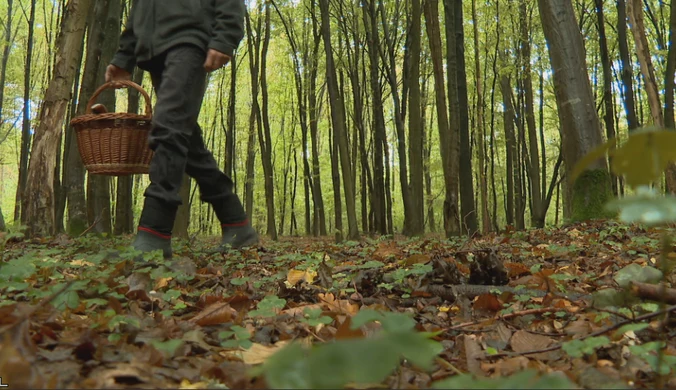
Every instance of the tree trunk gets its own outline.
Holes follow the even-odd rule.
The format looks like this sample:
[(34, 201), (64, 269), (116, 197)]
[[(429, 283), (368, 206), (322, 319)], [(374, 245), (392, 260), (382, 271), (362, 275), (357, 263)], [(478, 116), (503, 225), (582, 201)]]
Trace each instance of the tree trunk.
[(620, 56), (621, 68), (621, 76), (624, 93), (624, 100), (625, 114), (627, 118), (629, 132), (640, 127), (636, 112), (634, 96), (632, 62), (628, 48), (626, 4), (624, 0), (617, 0), (617, 7), (618, 22), (617, 29), (617, 39), (619, 43), (618, 47)]
[(511, 98), (511, 83), (508, 75), (504, 73), (500, 77), (500, 87), (502, 95), (504, 111), (503, 112), (503, 124), (505, 133), (506, 143), (505, 147), (506, 149), (506, 186), (507, 186), (505, 207), (506, 215), (506, 221), (508, 225), (515, 225), (515, 177), (518, 177), (515, 173), (516, 140), (514, 127), (515, 113)]
[(382, 234), (388, 234), (388, 224), (386, 211), (384, 161), (384, 149), (386, 142), (386, 132), (380, 68), (380, 57), (378, 51), (381, 45), (377, 25), (377, 18), (374, 0), (363, 3), (363, 12), (369, 58), (369, 74), (374, 133), (373, 138), (373, 186), (372, 207), (374, 218), (375, 231)]
[[(545, 36), (549, 49), (549, 54), (554, 77), (554, 85), (560, 122), (563, 147), (563, 160), (566, 166), (566, 177), (570, 178), (571, 172), (577, 162), (588, 153), (603, 142), (598, 115), (596, 111), (586, 67), (582, 35), (576, 23), (571, 1), (549, 0), (538, 1)], [(599, 159), (588, 167), (574, 183), (567, 182), (567, 190), (571, 200), (571, 222), (581, 221), (608, 216), (603, 207), (612, 195), (609, 172), (606, 159)]]
[(459, 163), (460, 181), (462, 185), (460, 189), (461, 219), (462, 226), (460, 230), (465, 229), (467, 234), (471, 236), (477, 232), (478, 228), (474, 192), (472, 162), (472, 155), (470, 141), (469, 118), (469, 108), (467, 86), (466, 68), (464, 48), (465, 43), (464, 38), (464, 26), (462, 0), (454, 0), (455, 33), (456, 37), (455, 48), (457, 61), (456, 74), (458, 102), (459, 126), (460, 149), (459, 154)]
[[(612, 71), (605, 29), (605, 21), (603, 9), (603, 0), (595, 0), (596, 13), (597, 17), (597, 25), (599, 36), (599, 45), (601, 62), (603, 74), (603, 89), (604, 117), (604, 121), (606, 129), (606, 136), (608, 140), (615, 138), (615, 117), (612, 88)], [(615, 196), (619, 195), (617, 183), (617, 178), (611, 175), (612, 179), (612, 189)]]
[(529, 22), (530, 17), (527, 7), (526, 0), (521, 0), (519, 5), (520, 21), (520, 40), (521, 78), (522, 90), (524, 94), (524, 107), (528, 140), (528, 155), (527, 166), (530, 182), (530, 195), (532, 208), (531, 213), (531, 223), (533, 227), (540, 228), (544, 227), (546, 212), (541, 191), (541, 180), (546, 179), (540, 176), (540, 168), (539, 151), (535, 118), (531, 63), (530, 27)]
[[(63, 183), (67, 199), (67, 233), (73, 236), (77, 236), (87, 229), (88, 224), (87, 215), (87, 204), (85, 194), (85, 170), (78, 149), (77, 141), (73, 128), (69, 126), (67, 130), (71, 133), (70, 140), (67, 145)], [(103, 23), (105, 19), (106, 11), (109, 1), (90, 2), (87, 20), (87, 42), (86, 55), (80, 90), (76, 115), (84, 114), (88, 100), (96, 89), (97, 75), (104, 36)]]
[(259, 75), (261, 32), (261, 21), (260, 16), (255, 27), (255, 36), (253, 33), (254, 29), (251, 18), (247, 10), (245, 16), (246, 21), (248, 54), (250, 62), (251, 88), (251, 95), (252, 103), (249, 124), (249, 130), (248, 149), (246, 167), (247, 176), (245, 192), (245, 211), (251, 218), (253, 211), (253, 207), (255, 164), (255, 159), (256, 151), (255, 147), (257, 128), (261, 127), (260, 119), (261, 119), (259, 103), (258, 104), (259, 84)]
[(482, 233), (485, 234), (491, 230), (491, 224), (490, 213), (488, 207), (488, 190), (486, 173), (485, 142), (486, 137), (484, 125), (484, 109), (485, 104), (483, 94), (483, 84), (479, 51), (479, 30), (478, 26), (479, 22), (476, 9), (476, 0), (472, 0), (472, 20), (474, 44), (474, 57), (475, 73), (476, 95), (476, 115), (477, 143), (479, 166), (479, 188), (482, 228)]
[(30, 147), (31, 149), (31, 128), (30, 105), (31, 79), (34, 38), (35, 14), (36, 0), (31, 0), (31, 4), (30, 15), (28, 23), (28, 32), (24, 72), (24, 85), (23, 108), (22, 129), (19, 170), (19, 184), (17, 188), (15, 200), (14, 219), (16, 221), (23, 218), (25, 213), (22, 208), (26, 201), (23, 196), (26, 192)]
[(409, 158), (410, 170), (409, 193), (411, 197), (409, 219), (404, 225), (407, 229), (403, 233), (412, 236), (420, 236), (424, 234), (424, 207), (423, 142), (423, 133), (421, 115), (420, 65), (421, 45), (420, 39), (421, 31), (421, 18), (422, 12), (419, 0), (411, 0), (411, 18), (409, 35), (410, 39), (406, 54), (409, 58), (409, 70), (408, 74), (409, 80), (409, 113), (408, 117), (409, 137)]
[(342, 221), (342, 202), (341, 197), (340, 174), (339, 157), (338, 159), (339, 151), (338, 142), (336, 138), (335, 131), (331, 131), (329, 135), (330, 143), (330, 155), (332, 176), (332, 180), (334, 195), (334, 224), (335, 222), (334, 234), (336, 242), (342, 242), (344, 237)]
[(270, 39), (270, 32), (271, 26), (270, 22), (271, 8), (269, 4), (265, 6), (265, 32), (262, 44), (262, 51), (260, 57), (260, 83), (262, 102), (262, 109), (260, 113), (262, 116), (262, 127), (258, 126), (259, 132), (258, 137), (261, 150), (261, 161), (263, 166), (264, 176), (264, 181), (267, 215), (267, 234), (271, 239), (276, 241), (278, 239), (277, 235), (275, 207), (274, 180), (274, 172), (272, 164), (272, 142), (269, 119), (267, 79), (267, 55)]
[[(114, 234), (119, 235), (127, 233), (133, 233), (134, 229), (133, 196), (134, 176), (130, 175), (126, 176), (118, 177), (115, 215)], [(138, 113), (140, 105), (139, 100), (141, 97), (139, 92), (134, 89), (128, 89), (128, 101), (127, 112), (132, 113)], [(144, 74), (142, 70), (138, 68), (134, 71), (133, 80), (137, 84), (142, 85)]]
[(331, 34), (329, 14), (329, 5), (328, 0), (320, 0), (320, 9), (322, 24), (321, 28), (323, 37), (326, 54), (326, 73), (327, 83), (331, 105), (331, 118), (335, 136), (338, 142), (343, 183), (345, 195), (345, 201), (348, 223), (348, 239), (355, 240), (359, 238), (359, 232), (357, 223), (355, 201), (355, 194), (352, 177), (352, 168), (350, 165), (350, 160), (347, 129), (346, 126), (345, 110), (337, 79), (337, 74), (333, 57), (333, 51), (331, 43)]
[[(660, 101), (659, 92), (645, 30), (643, 12), (643, 3), (639, 0), (629, 0), (627, 4), (627, 12), (630, 22), (636, 48), (637, 55), (641, 71), (648, 100), (653, 125), (659, 128), (663, 128), (665, 124), (664, 122), (663, 109)], [(671, 162), (667, 165), (666, 172), (666, 183), (667, 191), (672, 194), (676, 193), (676, 164)], [(673, 83), (666, 82), (673, 85)]]
[(4, 103), (4, 97), (6, 78), (6, 74), (11, 48), (14, 43), (14, 41), (12, 34), (13, 0), (7, 0), (7, 17), (4, 24), (5, 29), (4, 40), (4, 44), (2, 58), (0, 64), (0, 129), (4, 123), (3, 111)]
[(670, 5), (669, 32), (669, 41), (666, 67), (664, 77), (665, 100), (664, 115), (664, 124), (666, 128), (671, 129), (676, 128), (674, 109), (674, 90), (675, 86), (674, 81), (674, 77), (676, 73), (676, 2)]
[(460, 130), (458, 85), (457, 78), (459, 62), (456, 48), (458, 44), (456, 38), (457, 31), (454, 2), (458, 0), (444, 0), (446, 44), (447, 48), (447, 88), (449, 107), (449, 134), (447, 150), (450, 155), (448, 166), (450, 173), (450, 182), (447, 186), (444, 204), (444, 224), (447, 237), (461, 235), (461, 228), (460, 223), (461, 219), (458, 199), (460, 176)]
[(39, 125), (35, 132), (35, 142), (29, 165), (25, 191), (22, 200), (22, 223), (27, 226), (27, 235), (34, 237), (47, 236), (54, 233), (54, 211), (55, 203), (53, 187), (54, 165), (56, 161), (57, 147), (68, 102), (71, 97), (71, 89), (75, 74), (85, 27), (88, 0), (70, 0), (66, 7), (61, 31), (57, 40), (57, 61), (54, 70), (54, 75), (46, 91), (44, 101), (41, 107)]
[(233, 57), (229, 63), (231, 73), (229, 94), (228, 95), (228, 105), (227, 128), (225, 129), (226, 143), (224, 173), (234, 180), (235, 170), (234, 166), (236, 145), (235, 139), (236, 131), (236, 102), (237, 80), (237, 71), (238, 67), (237, 62), (237, 58), (234, 54)]

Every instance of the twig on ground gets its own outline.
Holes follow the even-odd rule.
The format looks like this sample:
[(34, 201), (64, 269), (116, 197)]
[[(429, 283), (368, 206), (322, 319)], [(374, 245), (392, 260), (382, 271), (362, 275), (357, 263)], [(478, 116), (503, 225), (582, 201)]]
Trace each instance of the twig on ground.
[[(579, 339), (584, 340), (592, 337), (596, 337), (617, 329), (627, 324), (644, 321), (676, 310), (676, 305), (674, 305), (653, 313), (649, 313), (638, 317), (632, 320), (627, 320), (619, 322), (613, 325), (599, 330)], [(488, 356), (491, 358), (508, 357), (527, 355), (553, 351), (561, 348), (563, 343), (560, 343), (543, 349), (520, 352), (500, 353)]]

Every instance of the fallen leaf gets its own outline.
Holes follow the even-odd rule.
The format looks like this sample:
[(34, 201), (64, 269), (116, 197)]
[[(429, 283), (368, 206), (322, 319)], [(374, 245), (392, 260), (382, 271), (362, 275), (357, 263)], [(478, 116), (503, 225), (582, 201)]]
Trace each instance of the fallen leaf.
[(223, 351), (218, 354), (224, 357), (236, 357), (240, 359), (245, 363), (250, 365), (261, 364), (263, 363), (271, 356), (289, 343), (289, 341), (280, 341), (272, 345), (268, 346), (256, 343), (253, 344), (249, 349), (242, 351)]
[(307, 270), (297, 270), (293, 269), (288, 272), (287, 277), (287, 287), (292, 287), (302, 282), (309, 283), (307, 284), (312, 284), (317, 274), (315, 271), (309, 269)]
[(413, 254), (404, 260), (403, 263), (406, 266), (412, 266), (416, 264), (425, 264), (429, 262), (430, 261), (430, 257), (424, 254)]
[(496, 296), (492, 294), (486, 293), (488, 294), (482, 294), (476, 298), (473, 304), (473, 308), (476, 310), (483, 310), (492, 312), (496, 312), (502, 309), (502, 305)]
[(192, 322), (198, 325), (203, 326), (215, 325), (229, 322), (238, 314), (228, 303), (222, 302), (218, 302), (207, 307), (201, 312), (190, 320)]
[(90, 267), (96, 265), (83, 259), (78, 259), (70, 262), (69, 263), (70, 265), (77, 266), (85, 266)]
[[(531, 333), (523, 330), (520, 330), (514, 333), (510, 341), (511, 346), (514, 351), (519, 353), (521, 352), (534, 351), (547, 348), (555, 341), (551, 338), (546, 336)], [(529, 356), (541, 360), (553, 360), (560, 355), (560, 351), (552, 351), (550, 352), (546, 352), (533, 354), (529, 354)]]

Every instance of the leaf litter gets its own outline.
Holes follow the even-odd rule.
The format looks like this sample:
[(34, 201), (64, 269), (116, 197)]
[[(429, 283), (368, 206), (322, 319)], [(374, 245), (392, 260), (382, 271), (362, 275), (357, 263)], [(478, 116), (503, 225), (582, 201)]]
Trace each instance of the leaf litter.
[(348, 388), (513, 387), (526, 388), (611, 387), (676, 387), (676, 341), (670, 297), (676, 248), (661, 241), (663, 231), (599, 220), (550, 230), (507, 231), (470, 240), (433, 238), (373, 237), (338, 244), (327, 238), (284, 238), (278, 242), (264, 241), (260, 247), (208, 256), (209, 239), (177, 243), (175, 261), (165, 261), (157, 254), (146, 255), (147, 266), (133, 264), (133, 253), (117, 252), (128, 238), (60, 237), (50, 242), (13, 240), (5, 245), (0, 266), (0, 371), (3, 382), (13, 387), (50, 388), (270, 388)]

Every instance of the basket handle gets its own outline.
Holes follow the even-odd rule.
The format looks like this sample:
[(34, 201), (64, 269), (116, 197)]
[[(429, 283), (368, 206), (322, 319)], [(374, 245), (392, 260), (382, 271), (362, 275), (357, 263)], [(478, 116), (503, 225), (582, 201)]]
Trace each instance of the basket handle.
[(98, 96), (105, 90), (109, 88), (119, 89), (126, 86), (127, 87), (133, 88), (140, 92), (143, 96), (145, 100), (146, 104), (145, 110), (146, 112), (145, 116), (151, 119), (152, 115), (152, 106), (150, 98), (146, 91), (139, 85), (132, 81), (128, 80), (122, 80), (118, 81), (114, 81), (108, 82), (99, 87), (94, 93), (88, 102), (86, 108), (86, 114), (92, 114), (92, 108)]

